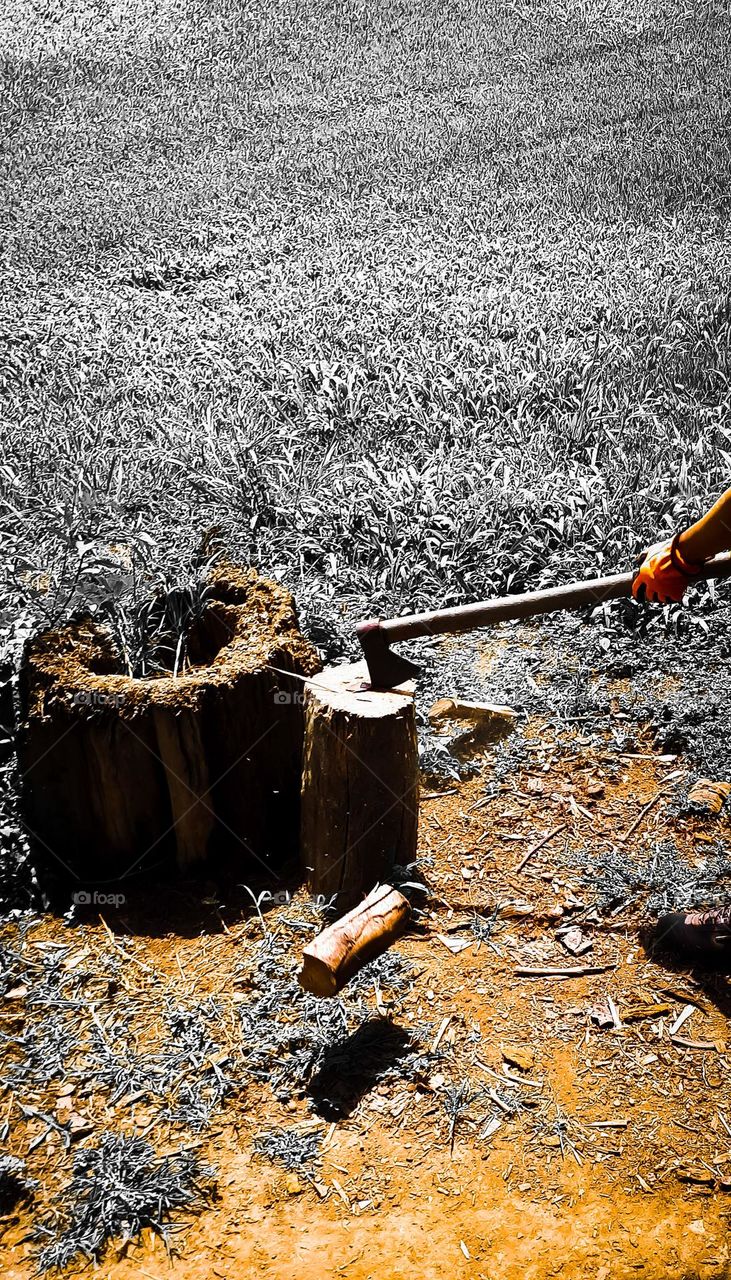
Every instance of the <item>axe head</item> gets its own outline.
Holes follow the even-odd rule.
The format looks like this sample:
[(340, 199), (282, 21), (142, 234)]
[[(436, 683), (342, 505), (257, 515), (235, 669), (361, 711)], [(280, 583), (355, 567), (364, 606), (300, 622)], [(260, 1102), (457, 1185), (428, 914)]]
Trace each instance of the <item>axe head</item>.
[(408, 680), (418, 677), (422, 669), (418, 665), (391, 651), (387, 635), (383, 630), (379, 619), (372, 619), (359, 624), (356, 629), (368, 670), (371, 687), (376, 690), (390, 690)]

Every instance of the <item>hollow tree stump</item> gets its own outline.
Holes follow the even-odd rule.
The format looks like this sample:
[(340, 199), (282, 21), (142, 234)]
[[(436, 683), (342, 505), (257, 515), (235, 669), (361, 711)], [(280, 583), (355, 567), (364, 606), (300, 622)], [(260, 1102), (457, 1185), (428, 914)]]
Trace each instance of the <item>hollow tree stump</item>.
[(388, 881), (395, 863), (406, 865), (415, 859), (417, 839), (419, 770), (413, 682), (407, 682), (394, 691), (373, 691), (368, 687), (365, 663), (328, 668), (307, 685), (305, 697), (305, 735), (301, 802), (300, 857), (312, 893), (335, 899), (340, 913), (355, 905), (379, 882)]
[(193, 665), (179, 675), (136, 679), (125, 674), (109, 633), (88, 618), (35, 637), (26, 648), (19, 681), (21, 717), (18, 746), (24, 815), (40, 870), (100, 885), (161, 864), (185, 872), (214, 857), (240, 875), (256, 875), (297, 854), (304, 715), (296, 682), (271, 671), (271, 667), (312, 676), (320, 666), (316, 650), (299, 633), (293, 599), (285, 589), (250, 570), (224, 564), (212, 570), (210, 599), (188, 643)]

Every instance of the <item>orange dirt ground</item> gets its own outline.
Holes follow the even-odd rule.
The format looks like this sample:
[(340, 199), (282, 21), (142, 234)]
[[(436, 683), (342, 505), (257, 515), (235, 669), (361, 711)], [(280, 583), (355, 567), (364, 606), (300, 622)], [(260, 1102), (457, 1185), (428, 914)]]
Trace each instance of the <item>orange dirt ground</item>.
[[(448, 1057), (426, 1083), (375, 1084), (335, 1125), (314, 1115), (306, 1099), (279, 1104), (264, 1085), (253, 1084), (221, 1110), (194, 1146), (219, 1169), (219, 1200), (189, 1224), (172, 1259), (151, 1235), (119, 1253), (110, 1245), (96, 1274), (116, 1280), (174, 1276), (183, 1280), (336, 1276), (353, 1280), (451, 1276), (490, 1280), (586, 1279), (717, 1280), (730, 1276), (731, 1096), (727, 1042), (731, 986), (726, 978), (676, 972), (648, 959), (639, 940), (636, 906), (582, 926), (594, 947), (577, 959), (557, 939), (555, 929), (587, 902), (587, 889), (554, 862), (563, 842), (590, 843), (597, 859), (631, 829), (646, 804), (657, 797), (630, 838), (635, 850), (668, 835), (695, 861), (710, 840), (729, 837), (729, 818), (683, 819), (668, 814), (660, 787), (684, 762), (653, 757), (651, 750), (619, 760), (623, 770), (613, 781), (605, 771), (606, 758), (575, 735), (570, 756), (556, 752), (552, 730), (531, 726), (533, 762), (502, 783), (498, 796), (484, 804), (484, 775), (421, 796), (421, 854), (434, 860), (427, 873), (431, 892), (424, 924), (396, 945), (417, 969), (411, 990), (397, 1001), (375, 987), (369, 999), (374, 1012), (403, 1026), (428, 1020)], [(226, 916), (220, 933), (125, 936), (124, 911), (112, 922), (115, 944), (136, 959), (125, 967), (125, 979), (152, 1023), (162, 990), (236, 1002), (231, 971), (262, 926), (255, 915)], [(470, 1043), (470, 1079), (527, 1104), (515, 1118), (506, 1112), (485, 1137), (472, 1123), (457, 1121), (452, 1150), (442, 1095), (451, 1075), (449, 1054)], [(252, 1152), (252, 1137), (266, 1127), (300, 1123), (324, 1131), (322, 1163), (313, 1182), (270, 1164)], [(22, 1207), (7, 1219), (1, 1243), (7, 1280), (25, 1280), (33, 1274), (33, 1248), (22, 1240), (31, 1219)], [(498, 904), (501, 927), (487, 944), (460, 926)], [(74, 946), (95, 952), (111, 945), (105, 926), (91, 923), (72, 931)], [(53, 1139), (36, 1148), (27, 1168), (53, 1191)], [(98, 1124), (123, 1123), (93, 1090), (74, 1104)], [(16, 1116), (7, 1149), (24, 1156), (38, 1123)], [(516, 975), (516, 969), (549, 965), (601, 970), (567, 978)], [(45, 917), (26, 938), (69, 941), (69, 929)], [(122, 1118), (129, 1132), (145, 1132), (151, 1120), (146, 1105), (132, 1104)], [(598, 1026), (588, 1011), (611, 997), (618, 1025)], [(562, 829), (517, 870), (530, 846), (561, 825)], [(157, 1130), (155, 1148), (173, 1150), (181, 1140)], [(686, 1009), (692, 1010), (674, 1037), (670, 1028)], [(45, 1108), (69, 1106), (68, 1099), (48, 1097)], [(277, 932), (276, 907), (265, 916), (268, 928)], [(90, 1274), (81, 1264), (66, 1275)]]

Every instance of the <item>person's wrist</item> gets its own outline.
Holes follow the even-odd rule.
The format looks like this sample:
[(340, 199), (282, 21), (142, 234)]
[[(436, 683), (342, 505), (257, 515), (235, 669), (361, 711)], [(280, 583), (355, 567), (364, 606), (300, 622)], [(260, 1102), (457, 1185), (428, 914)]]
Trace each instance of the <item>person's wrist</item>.
[(678, 533), (672, 540), (670, 553), (672, 564), (688, 577), (696, 576), (701, 570), (703, 561), (693, 558), (692, 550), (688, 548), (684, 533)]

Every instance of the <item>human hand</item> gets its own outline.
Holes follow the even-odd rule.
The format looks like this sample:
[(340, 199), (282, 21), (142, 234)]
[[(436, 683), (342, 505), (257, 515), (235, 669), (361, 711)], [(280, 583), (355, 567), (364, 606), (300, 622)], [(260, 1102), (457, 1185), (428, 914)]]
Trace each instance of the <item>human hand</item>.
[(684, 560), (678, 549), (678, 535), (669, 541), (654, 544), (643, 553), (638, 570), (633, 581), (632, 592), (635, 599), (661, 603), (680, 602), (688, 586), (700, 571), (700, 566), (691, 564)]

